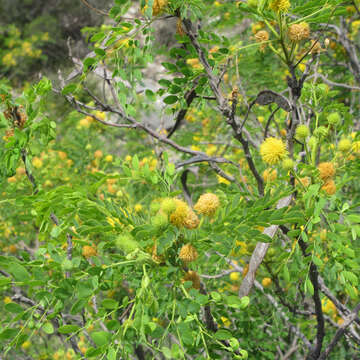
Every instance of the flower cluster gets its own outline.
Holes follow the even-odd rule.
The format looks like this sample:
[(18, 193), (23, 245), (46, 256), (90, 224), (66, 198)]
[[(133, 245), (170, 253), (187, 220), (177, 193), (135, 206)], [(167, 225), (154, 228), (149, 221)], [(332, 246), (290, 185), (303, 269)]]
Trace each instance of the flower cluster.
[(323, 180), (324, 184), (321, 188), (329, 195), (331, 195), (335, 194), (336, 190), (336, 186), (334, 181), (333, 178), (335, 175), (336, 171), (334, 165), (330, 162), (323, 162), (318, 165), (318, 168), (320, 175), (321, 180)]
[(183, 201), (178, 199), (174, 199), (176, 206), (175, 210), (171, 213), (170, 218), (170, 222), (174, 225), (178, 227), (183, 227), (183, 226), (189, 229), (193, 229), (197, 227), (199, 223), (199, 219), (198, 218), (192, 209)]

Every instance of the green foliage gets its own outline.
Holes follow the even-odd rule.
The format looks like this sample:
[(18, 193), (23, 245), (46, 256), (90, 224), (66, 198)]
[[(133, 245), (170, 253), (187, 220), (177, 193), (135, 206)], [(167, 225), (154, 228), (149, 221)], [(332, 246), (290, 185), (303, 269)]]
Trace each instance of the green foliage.
[[(321, 337), (319, 355), (331, 343), (339, 326), (359, 303), (360, 237), (359, 195), (360, 151), (357, 60), (360, 56), (355, 44), (360, 32), (357, 8), (337, 1), (291, 1), (288, 9), (274, 10), (273, 1), (238, 2), (185, 0), (135, 2), (116, 0), (104, 24), (89, 24), (81, 30), (89, 42), (89, 55), (82, 59), (83, 68), (71, 80), (50, 81), (47, 77), (26, 86), (2, 82), (0, 89), (0, 182), (2, 189), (0, 204), (0, 350), (5, 358), (64, 359), (129, 359), (135, 357), (147, 359), (275, 359), (296, 343), (293, 359), (309, 357)], [(41, 49), (56, 41), (53, 31), (45, 40), (44, 24), (55, 30), (57, 23), (52, 16), (17, 22), (1, 31), (0, 71), (21, 80), (37, 66), (44, 67), (47, 60)], [(332, 350), (329, 359), (356, 358), (358, 324), (353, 324)], [(263, 157), (262, 143), (266, 137), (280, 138), (284, 145), (267, 149), (275, 160), (270, 167)], [(156, 24), (168, 21), (167, 15), (177, 18), (169, 43), (163, 42)], [(298, 41), (291, 37), (290, 27), (307, 21), (310, 33)], [(249, 293), (242, 290), (253, 274), (255, 281)], [(339, 27), (348, 41), (330, 32)], [(345, 138), (351, 146), (344, 149), (338, 145)]]

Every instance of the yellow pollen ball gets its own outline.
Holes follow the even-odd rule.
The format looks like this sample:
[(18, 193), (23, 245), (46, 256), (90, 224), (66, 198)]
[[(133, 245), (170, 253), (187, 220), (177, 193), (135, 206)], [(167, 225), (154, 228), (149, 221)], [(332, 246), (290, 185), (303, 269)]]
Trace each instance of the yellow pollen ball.
[(334, 180), (330, 179), (329, 181), (328, 179), (322, 187), (323, 190), (329, 195), (334, 195), (336, 192), (336, 186)]
[(262, 283), (263, 287), (269, 287), (271, 284), (272, 283), (272, 279), (267, 277), (265, 277), (264, 279), (263, 277)]
[(318, 165), (318, 169), (320, 173), (320, 178), (324, 181), (325, 181), (334, 177), (336, 171), (334, 165), (330, 162), (323, 162)]
[(273, 165), (284, 159), (286, 157), (287, 153), (286, 147), (283, 141), (280, 139), (269, 137), (261, 144), (260, 149), (260, 154), (264, 162), (268, 163), (269, 165)]
[(186, 263), (189, 263), (197, 260), (198, 256), (198, 253), (196, 249), (192, 245), (188, 243), (181, 248), (179, 255), (180, 260), (181, 260)]
[(294, 24), (289, 27), (288, 32), (289, 39), (294, 42), (298, 42), (305, 39), (309, 38), (310, 34), (310, 28), (308, 24), (304, 22), (299, 24)]
[(84, 247), (83, 245), (82, 251), (82, 255), (86, 258), (88, 259), (89, 258), (93, 256), (96, 256), (97, 254), (97, 252), (95, 248), (91, 246), (85, 245)]
[(201, 195), (194, 207), (195, 211), (196, 211), (201, 214), (203, 214), (209, 216), (213, 215), (219, 207), (220, 203), (218, 196), (214, 194), (210, 193), (206, 193), (206, 194)]

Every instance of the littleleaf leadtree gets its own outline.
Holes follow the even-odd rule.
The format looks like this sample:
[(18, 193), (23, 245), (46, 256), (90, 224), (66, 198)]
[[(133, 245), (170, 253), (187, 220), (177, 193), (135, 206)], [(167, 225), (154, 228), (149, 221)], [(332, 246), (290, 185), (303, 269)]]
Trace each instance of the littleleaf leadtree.
[[(90, 31), (91, 51), (72, 71), (52, 83), (46, 78), (24, 90), (21, 96), (5, 82), (1, 86), (1, 177), (2, 181), (0, 283), (2, 297), (0, 345), (5, 358), (64, 359), (305, 359), (356, 359), (360, 343), (359, 296), (358, 290), (360, 218), (359, 211), (360, 137), (358, 133), (360, 76), (359, 47), (359, 2), (265, 0), (248, 2), (163, 0), (133, 2), (116, 0), (106, 24)], [(154, 28), (165, 23), (174, 24), (171, 45), (162, 46)], [(65, 98), (74, 111), (53, 112), (60, 97)]]

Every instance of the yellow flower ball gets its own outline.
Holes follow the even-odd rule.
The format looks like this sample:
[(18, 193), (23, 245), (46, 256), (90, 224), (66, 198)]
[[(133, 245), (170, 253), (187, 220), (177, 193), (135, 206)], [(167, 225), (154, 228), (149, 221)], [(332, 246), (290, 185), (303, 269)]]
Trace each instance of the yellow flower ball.
[(220, 203), (218, 196), (212, 193), (207, 193), (202, 195), (201, 195), (194, 207), (195, 211), (196, 211), (201, 214), (203, 214), (209, 216), (213, 215), (219, 207)]
[(336, 186), (334, 180), (330, 179), (329, 181), (328, 179), (322, 187), (322, 191), (323, 190), (329, 195), (334, 195), (336, 192)]
[(289, 39), (294, 42), (298, 42), (302, 40), (308, 39), (310, 35), (310, 29), (309, 25), (305, 22), (298, 24), (294, 24), (289, 27), (288, 32)]
[(240, 276), (239, 272), (232, 272), (229, 276), (231, 281), (236, 282), (240, 280)]
[(263, 287), (269, 287), (271, 285), (272, 281), (272, 279), (268, 277), (266, 277), (262, 279), (262, 283)]
[(82, 249), (82, 255), (87, 259), (93, 256), (96, 256), (97, 254), (97, 249), (91, 246), (85, 245)]
[(32, 161), (33, 166), (38, 169), (42, 167), (43, 165), (43, 163), (41, 159), (37, 157), (34, 157)]
[(176, 204), (176, 208), (174, 212), (171, 213), (170, 218), (170, 222), (174, 225), (178, 227), (183, 227), (188, 216), (189, 210), (190, 209), (188, 205), (183, 201), (178, 199), (175, 199)]
[(342, 139), (341, 139), (338, 144), (338, 150), (345, 153), (346, 152), (350, 151), (352, 147), (352, 144), (350, 140), (346, 138)]
[(113, 163), (113, 156), (111, 155), (107, 155), (105, 158), (105, 162), (111, 163), (112, 161)]
[(180, 260), (184, 262), (185, 263), (189, 263), (197, 260), (198, 256), (198, 253), (194, 246), (193, 246), (189, 243), (188, 243), (181, 248), (179, 255)]
[(104, 155), (103, 154), (101, 150), (96, 150), (94, 153), (94, 157), (96, 158), (100, 158)]
[(273, 165), (284, 159), (286, 157), (287, 153), (286, 147), (283, 141), (280, 139), (269, 137), (261, 144), (260, 149), (260, 153), (262, 158), (264, 162), (268, 163), (269, 165)]
[(323, 162), (318, 165), (318, 169), (320, 173), (320, 178), (324, 181), (328, 180), (335, 176), (335, 169), (334, 165), (330, 162)]

